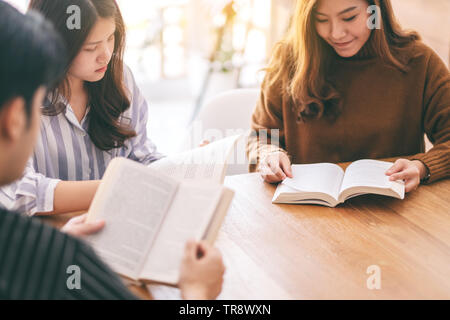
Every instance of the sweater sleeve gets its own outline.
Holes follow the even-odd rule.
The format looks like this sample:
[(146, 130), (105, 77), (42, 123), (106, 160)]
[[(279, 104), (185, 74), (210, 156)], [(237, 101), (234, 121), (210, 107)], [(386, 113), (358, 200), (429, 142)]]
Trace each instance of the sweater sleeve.
[(424, 98), (423, 103), (424, 107), (423, 114), (423, 124), (425, 132), (432, 143), (435, 146), (427, 152), (412, 156), (411, 159), (416, 159), (421, 161), (428, 167), (430, 175), (427, 183), (450, 177), (450, 74), (449, 70), (437, 54), (433, 51), (430, 56), (427, 69), (427, 79), (424, 90)]
[(283, 115), (282, 110), (282, 99), (280, 93), (281, 89), (276, 86), (267, 86), (267, 78), (263, 83), (261, 89), (261, 94), (255, 110), (252, 116), (251, 131), (248, 138), (247, 147), (247, 154), (249, 161), (249, 171), (252, 172), (256, 171), (259, 164), (262, 159), (269, 154), (275, 152), (282, 152), (287, 153), (284, 149), (285, 144), (284, 135)]

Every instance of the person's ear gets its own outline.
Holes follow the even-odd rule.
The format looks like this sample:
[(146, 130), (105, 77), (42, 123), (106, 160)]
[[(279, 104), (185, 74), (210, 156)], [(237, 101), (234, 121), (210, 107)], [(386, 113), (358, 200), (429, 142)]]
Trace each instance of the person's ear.
[(25, 129), (27, 125), (27, 119), (25, 101), (22, 97), (15, 97), (8, 101), (0, 113), (0, 135), (5, 139), (12, 141), (17, 141)]

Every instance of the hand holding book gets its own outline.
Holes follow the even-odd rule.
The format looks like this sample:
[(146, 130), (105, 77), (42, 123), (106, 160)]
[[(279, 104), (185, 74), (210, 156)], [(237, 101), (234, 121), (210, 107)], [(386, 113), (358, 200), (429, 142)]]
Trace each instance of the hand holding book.
[[(391, 177), (390, 181), (403, 180), (405, 183), (405, 192), (407, 193), (416, 189), (417, 189), (421, 182), (425, 180), (429, 173), (428, 169), (423, 162), (416, 160), (398, 159), (385, 174)], [(291, 162), (288, 156), (285, 152), (276, 151), (268, 154), (262, 159), (259, 165), (258, 170), (264, 180), (269, 183), (278, 183), (288, 178), (293, 178), (292, 173), (292, 167)]]
[(316, 204), (334, 207), (353, 197), (368, 193), (383, 195), (403, 199), (405, 190), (404, 181), (391, 181), (386, 174), (387, 170), (392, 167), (392, 163), (383, 161), (371, 160), (358, 160), (349, 165), (345, 171), (336, 164), (326, 163), (295, 165), (292, 166), (293, 178), (286, 178), (283, 182), (279, 184), (275, 192), (272, 202), (277, 203), (308, 204)]
[[(157, 282), (172, 285), (180, 285), (180, 266), (183, 260), (184, 245), (188, 239), (204, 240), (211, 244), (215, 239), (235, 193), (221, 184), (224, 179), (228, 159), (240, 136), (227, 138), (181, 154), (167, 157), (153, 163), (148, 167), (125, 158), (116, 158), (112, 160), (107, 169), (90, 208), (87, 221), (92, 222), (103, 218), (106, 222), (106, 226), (100, 234), (89, 236), (88, 240), (94, 248), (115, 271), (132, 280), (147, 283)], [(214, 260), (214, 251), (206, 245), (200, 245), (195, 253), (192, 264), (207, 267), (207, 261)]]
[(77, 216), (69, 220), (61, 229), (61, 231), (75, 237), (81, 237), (91, 235), (96, 233), (102, 230), (105, 225), (105, 221), (100, 219), (96, 221), (90, 222), (91, 223), (86, 222), (87, 218), (87, 214), (82, 214), (84, 215)]
[(191, 240), (186, 243), (184, 255), (181, 265), (179, 285), (183, 299), (193, 300), (206, 299), (215, 299), (221, 291), (223, 282), (223, 276), (225, 271), (225, 267), (223, 263), (222, 257), (218, 249), (213, 247), (204, 241), (197, 242)]
[(390, 181), (401, 180), (405, 180), (405, 192), (409, 192), (413, 190), (417, 189), (423, 179), (425, 179), (428, 174), (428, 169), (420, 160), (414, 160), (398, 159), (390, 169), (386, 171), (386, 175), (390, 177)]
[(293, 178), (292, 173), (291, 162), (287, 154), (283, 152), (278, 151), (276, 152), (270, 153), (264, 157), (259, 166), (258, 170), (261, 174), (262, 178), (269, 183), (277, 183), (287, 178)]

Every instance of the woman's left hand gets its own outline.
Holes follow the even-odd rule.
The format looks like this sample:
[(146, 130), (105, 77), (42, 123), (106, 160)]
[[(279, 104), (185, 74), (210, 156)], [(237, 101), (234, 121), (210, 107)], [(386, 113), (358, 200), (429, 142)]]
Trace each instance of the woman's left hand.
[(405, 183), (405, 192), (409, 192), (418, 188), (422, 179), (426, 177), (428, 170), (422, 162), (418, 160), (411, 161), (406, 159), (398, 159), (390, 169), (386, 171), (386, 175), (391, 177), (389, 179), (390, 181), (403, 180)]

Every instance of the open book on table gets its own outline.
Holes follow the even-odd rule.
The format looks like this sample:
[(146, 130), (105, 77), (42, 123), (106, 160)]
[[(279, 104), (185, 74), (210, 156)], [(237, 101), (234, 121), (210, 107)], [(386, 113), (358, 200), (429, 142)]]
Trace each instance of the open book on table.
[(87, 237), (87, 241), (93, 246), (95, 250), (113, 270), (130, 280), (147, 283), (162, 283), (172, 285), (178, 285), (180, 264), (184, 253), (185, 244), (188, 239), (205, 240), (212, 243), (215, 239), (235, 193), (212, 179), (199, 181), (172, 177), (167, 175), (163, 171), (123, 158), (117, 158), (112, 160), (107, 169), (89, 210), (87, 222), (102, 218), (107, 222), (101, 233)]
[(365, 194), (375, 194), (404, 199), (405, 188), (403, 181), (389, 181), (389, 177), (384, 174), (393, 164), (389, 162), (374, 160), (360, 160), (354, 162), (347, 167), (345, 171), (336, 164), (326, 163), (295, 165), (292, 166), (293, 178), (286, 178), (283, 182), (278, 185), (272, 200), (273, 203), (306, 204), (315, 204), (334, 207), (350, 198)]

